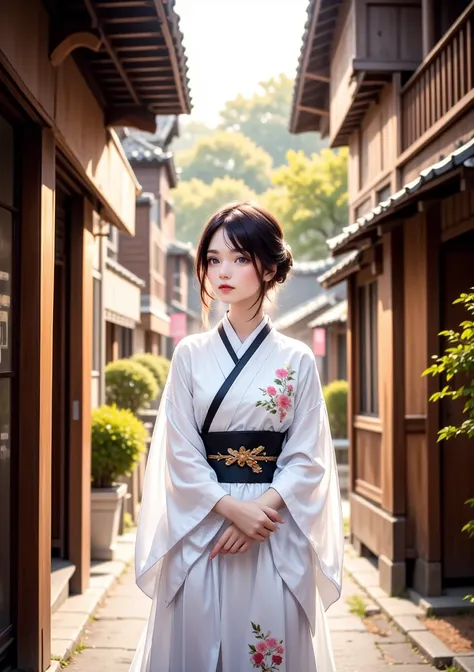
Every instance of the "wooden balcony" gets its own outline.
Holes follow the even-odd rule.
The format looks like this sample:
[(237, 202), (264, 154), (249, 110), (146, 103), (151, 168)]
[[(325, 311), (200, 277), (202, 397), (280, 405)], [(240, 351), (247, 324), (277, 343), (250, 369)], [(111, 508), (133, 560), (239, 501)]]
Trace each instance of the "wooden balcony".
[(474, 73), (473, 40), (474, 18), (474, 2), (472, 2), (428, 55), (424, 61), (402, 89), (401, 98), (401, 114), (402, 130), (400, 163), (427, 144), (446, 127), (454, 122), (472, 103), (474, 99), (473, 79)]

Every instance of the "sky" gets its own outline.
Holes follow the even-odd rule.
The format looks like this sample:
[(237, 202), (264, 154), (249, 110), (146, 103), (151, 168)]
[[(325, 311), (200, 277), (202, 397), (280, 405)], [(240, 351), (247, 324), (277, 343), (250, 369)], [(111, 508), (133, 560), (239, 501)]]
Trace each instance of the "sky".
[(248, 96), (258, 90), (258, 83), (281, 73), (295, 77), (306, 19), (309, 0), (176, 0), (175, 10), (180, 17), (180, 28), (184, 36), (183, 42), (188, 60), (188, 70), (193, 107), (190, 119), (214, 125), (218, 123), (218, 114), (226, 102), (240, 93)]

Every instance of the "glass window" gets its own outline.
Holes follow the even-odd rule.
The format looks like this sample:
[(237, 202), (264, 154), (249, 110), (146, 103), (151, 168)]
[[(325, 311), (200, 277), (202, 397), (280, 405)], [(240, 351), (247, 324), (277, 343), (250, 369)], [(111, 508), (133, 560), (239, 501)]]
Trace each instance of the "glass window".
[(101, 335), (101, 279), (94, 277), (93, 280), (93, 371), (99, 371), (100, 369)]
[(14, 177), (13, 173), (14, 151), (14, 135), (13, 128), (5, 119), (0, 116), (0, 204), (6, 205), (12, 207), (14, 199), (13, 184)]
[(11, 212), (0, 207), (0, 374), (11, 371), (12, 356), (11, 321), (12, 257), (12, 220), (13, 216)]
[(360, 347), (360, 396), (359, 411), (363, 414), (378, 416), (378, 349), (377, 326), (377, 282), (372, 282), (359, 288), (358, 298), (359, 302), (359, 325)]
[(0, 378), (0, 528), (2, 532), (2, 544), (0, 544), (0, 634), (9, 627), (12, 621), (11, 616), (11, 606), (10, 583), (11, 574), (10, 557), (11, 550), (9, 541), (11, 537), (11, 466), (10, 443), (10, 380), (6, 378)]

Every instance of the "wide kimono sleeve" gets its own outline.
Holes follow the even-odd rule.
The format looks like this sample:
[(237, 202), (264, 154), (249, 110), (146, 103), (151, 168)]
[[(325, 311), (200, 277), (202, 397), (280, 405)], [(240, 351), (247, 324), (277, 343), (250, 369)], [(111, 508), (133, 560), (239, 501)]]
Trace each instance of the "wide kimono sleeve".
[(206, 524), (205, 519), (218, 501), (227, 494), (218, 482), (215, 473), (206, 460), (205, 449), (196, 424), (193, 405), (191, 352), (186, 339), (179, 344), (174, 353), (167, 384), (164, 390), (149, 452), (137, 534), (135, 561), (136, 579), (138, 586), (152, 598), (163, 558), (173, 547), (199, 524)]
[(279, 493), (292, 517), (314, 550), (318, 589), (325, 609), (340, 596), (342, 579), (343, 543), (343, 521), (337, 468), (327, 413), (315, 360), (309, 349), (302, 357), (298, 380), (294, 419), (288, 431), (287, 438), (278, 461), (272, 487)]

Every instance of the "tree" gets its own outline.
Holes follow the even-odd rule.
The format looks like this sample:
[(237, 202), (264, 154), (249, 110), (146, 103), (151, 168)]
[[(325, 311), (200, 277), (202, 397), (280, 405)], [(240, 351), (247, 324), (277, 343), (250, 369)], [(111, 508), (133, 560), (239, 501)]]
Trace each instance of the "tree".
[(200, 121), (181, 121), (181, 117), (179, 127), (180, 129), (179, 136), (173, 139), (171, 146), (172, 151), (176, 153), (178, 152), (191, 150), (198, 140), (212, 134), (215, 131), (205, 123)]
[(209, 186), (200, 180), (195, 179), (185, 182), (180, 182), (173, 195), (174, 199), (176, 216), (176, 235), (179, 240), (196, 244), (207, 220), (218, 209), (228, 202), (246, 200), (257, 200), (257, 195), (241, 180), (236, 180), (229, 177), (214, 180)]
[[(463, 411), (466, 418), (458, 427), (450, 425), (443, 428), (438, 432), (438, 441), (449, 440), (465, 434), (470, 439), (474, 439), (474, 297), (474, 287), (471, 287), (471, 293), (464, 293), (453, 303), (462, 303), (472, 318), (461, 322), (459, 331), (450, 330), (442, 331), (439, 335), (446, 338), (449, 345), (442, 356), (434, 356), (435, 363), (424, 371), (423, 375), (443, 375), (447, 383), (440, 392), (436, 392), (430, 397), (430, 401), (436, 402), (444, 398), (461, 399), (465, 400)], [(474, 539), (474, 520), (468, 521), (462, 530)], [(474, 508), (474, 497), (465, 502), (469, 506)], [(473, 603), (474, 596), (468, 596)]]
[(275, 214), (285, 229), (285, 233), (295, 256), (301, 259), (318, 259), (328, 256), (327, 239), (337, 234), (347, 222), (348, 213), (347, 204), (347, 150), (343, 149), (336, 153), (328, 149), (323, 149), (320, 154), (314, 154), (308, 158), (302, 151), (288, 153), (288, 164), (280, 167), (274, 172), (273, 181), (275, 187), (264, 194), (262, 199), (267, 208)]
[(254, 142), (239, 132), (215, 131), (213, 134), (198, 140), (193, 149), (178, 155), (176, 159), (178, 165), (182, 167), (182, 180), (188, 180), (196, 178), (210, 185), (217, 178), (229, 177), (238, 180), (242, 180), (253, 190), (260, 193), (269, 187), (271, 182), (272, 159), (264, 150), (256, 146)]
[(280, 166), (285, 163), (288, 150), (302, 150), (308, 155), (314, 152), (318, 152), (328, 144), (320, 138), (319, 133), (307, 133), (300, 135), (294, 135), (289, 132), (288, 127), (293, 96), (294, 80), (282, 74), (259, 84), (261, 90), (250, 97), (239, 95), (232, 100), (227, 102), (220, 114), (221, 120), (220, 128), (229, 131), (239, 131), (247, 136), (257, 145), (261, 147), (272, 157), (274, 167)]

